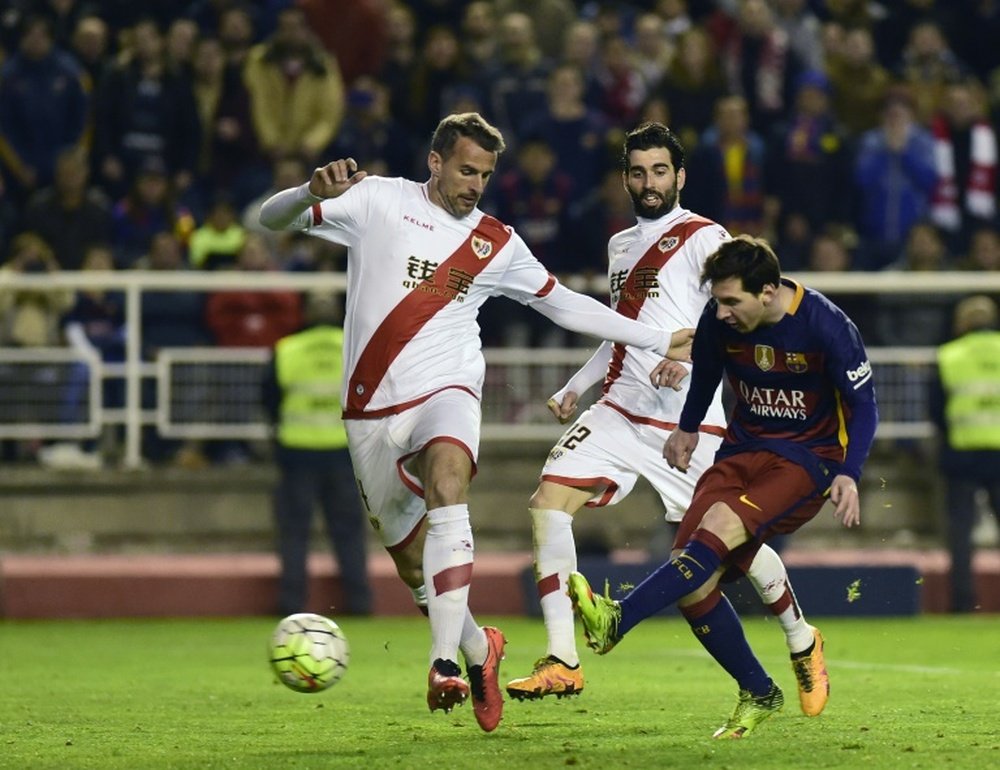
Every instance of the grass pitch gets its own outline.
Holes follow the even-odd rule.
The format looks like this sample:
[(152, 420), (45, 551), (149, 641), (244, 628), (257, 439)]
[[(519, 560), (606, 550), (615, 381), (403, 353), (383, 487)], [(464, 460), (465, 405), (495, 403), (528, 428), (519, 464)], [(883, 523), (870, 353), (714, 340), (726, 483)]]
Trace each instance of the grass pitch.
[[(681, 619), (653, 619), (643, 624), (609, 655), (597, 658), (581, 644), (587, 689), (580, 697), (534, 702), (507, 701), (503, 724), (491, 735), (478, 730), (469, 704), (449, 714), (427, 712), (425, 696), (429, 634), (424, 618), (341, 619), (353, 649), (350, 667), (342, 682), (322, 694), (300, 695), (274, 682), (264, 655), (274, 619), (0, 622), (0, 768), (134, 770), (146, 768), (303, 770), (313, 768), (601, 768), (873, 768), (981, 768), (1000, 765), (1000, 654), (1000, 616), (860, 620), (820, 619), (832, 683), (832, 699), (823, 715), (812, 719), (802, 716), (780, 629), (774, 621), (747, 619), (747, 633), (760, 658), (786, 692), (786, 708), (744, 741), (713, 741), (710, 736), (735, 706), (736, 687), (702, 650)], [(541, 620), (522, 618), (480, 618), (501, 627), (509, 640), (500, 681), (526, 674), (545, 650)]]

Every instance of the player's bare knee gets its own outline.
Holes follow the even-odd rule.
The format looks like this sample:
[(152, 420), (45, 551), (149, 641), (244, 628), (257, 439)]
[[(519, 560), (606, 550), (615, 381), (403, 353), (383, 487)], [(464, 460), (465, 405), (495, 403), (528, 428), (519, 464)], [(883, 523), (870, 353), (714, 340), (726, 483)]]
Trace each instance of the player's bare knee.
[(731, 549), (736, 547), (748, 539), (748, 534), (742, 521), (728, 504), (722, 502), (718, 502), (709, 507), (702, 520), (699, 528), (710, 532), (720, 539)]
[(444, 474), (433, 474), (429, 480), (425, 483), (424, 494), (428, 510), (429, 509), (452, 505), (462, 504), (467, 502), (468, 482), (456, 474), (442, 473)]
[(592, 492), (547, 481), (542, 481), (529, 501), (529, 507), (533, 509), (563, 511), (572, 515), (592, 496)]

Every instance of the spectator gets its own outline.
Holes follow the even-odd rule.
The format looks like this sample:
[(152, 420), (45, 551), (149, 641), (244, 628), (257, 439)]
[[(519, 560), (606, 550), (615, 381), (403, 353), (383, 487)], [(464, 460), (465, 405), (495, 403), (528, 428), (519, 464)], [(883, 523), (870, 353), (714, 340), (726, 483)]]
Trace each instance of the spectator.
[(385, 86), (371, 76), (360, 76), (354, 83), (347, 94), (347, 112), (342, 126), (330, 148), (324, 153), (324, 157), (350, 155), (374, 173), (387, 176), (406, 176), (412, 172), (415, 154), (410, 131), (393, 117), (390, 111), (389, 93)]
[(378, 79), (389, 89), (390, 113), (395, 116), (408, 116), (410, 111), (410, 102), (409, 87), (411, 74), (417, 62), (418, 54), (416, 38), (417, 30), (416, 21), (413, 11), (402, 2), (395, 0), (389, 4), (387, 19), (387, 28), (388, 42), (386, 59), (378, 75)]
[(94, 160), (100, 173), (99, 182), (114, 199), (122, 196), (132, 188), (143, 165), (152, 160), (162, 165), (176, 195), (182, 195), (193, 182), (200, 145), (200, 124), (189, 77), (168, 69), (162, 32), (153, 18), (143, 18), (130, 29), (130, 46), (106, 72), (97, 90), (95, 102)]
[(180, 17), (172, 19), (167, 29), (164, 42), (164, 55), (167, 69), (190, 79), (192, 71), (195, 49), (200, 36), (198, 25), (191, 18)]
[(80, 146), (62, 150), (57, 159), (54, 183), (31, 197), (24, 210), (22, 229), (41, 235), (51, 247), (60, 266), (67, 270), (81, 270), (85, 252), (91, 245), (108, 243), (111, 238), (111, 206), (105, 195), (96, 188), (89, 186), (89, 164), (86, 151)]
[(575, 194), (581, 195), (597, 186), (609, 159), (609, 134), (612, 126), (598, 111), (589, 107), (585, 100), (585, 83), (583, 74), (576, 66), (563, 63), (555, 67), (549, 77), (546, 107), (527, 121), (526, 134), (541, 137), (557, 155), (557, 168), (572, 177)]
[(264, 154), (271, 159), (290, 154), (298, 155), (313, 164), (337, 133), (344, 115), (344, 85), (336, 60), (324, 51), (310, 31), (303, 11), (293, 6), (284, 8), (278, 15), (278, 26), (273, 35), (253, 48), (247, 58), (244, 71), (244, 80), (249, 91), (252, 114), (257, 140)]
[(726, 96), (717, 101), (714, 125), (705, 131), (690, 158), (688, 182), (685, 188), (685, 207), (697, 211), (708, 218), (718, 222), (732, 234), (761, 235), (767, 228), (764, 204), (766, 152), (764, 140), (750, 128), (748, 105), (742, 96)]
[(43, 16), (28, 16), (23, 23), (17, 51), (0, 66), (0, 167), (9, 188), (8, 193), (19, 207), (33, 193), (52, 183), (58, 152), (83, 142), (88, 103), (80, 69), (72, 57), (54, 46), (50, 24)]
[[(687, 0), (657, 0), (652, 4), (653, 10), (661, 19), (663, 33), (671, 43), (675, 44), (678, 38), (695, 24)], [(696, 5), (703, 5), (695, 0)]]
[(844, 34), (843, 44), (834, 52), (827, 54), (826, 69), (831, 82), (834, 113), (853, 138), (879, 125), (879, 116), (892, 80), (890, 72), (880, 64), (875, 55), (875, 46), (871, 31), (862, 27), (848, 29)]
[[(119, 364), (125, 361), (126, 328), (124, 292), (95, 288), (77, 290), (73, 306), (62, 320), (65, 337), (69, 345), (85, 360), (101, 361), (106, 364)], [(102, 466), (105, 454), (112, 452), (118, 438), (104, 425), (102, 449), (95, 438), (80, 442), (58, 442), (39, 451), (39, 461), (48, 467), (67, 469), (95, 469)], [(92, 375), (89, 364), (80, 362), (72, 366), (61, 408), (61, 423), (85, 423), (87, 419), (85, 405), (88, 401)], [(121, 409), (125, 402), (125, 383), (121, 377), (104, 377), (97, 382), (104, 408)], [(112, 250), (104, 245), (94, 245), (87, 250), (82, 267), (83, 271), (113, 271), (114, 265)]]
[(144, 254), (153, 235), (164, 230), (175, 231), (186, 243), (194, 224), (189, 213), (175, 204), (165, 164), (154, 156), (144, 160), (137, 173), (129, 193), (115, 204), (112, 210), (112, 245), (117, 263), (120, 267), (129, 268)]
[(696, 26), (685, 32), (679, 37), (675, 56), (657, 93), (665, 99), (670, 109), (671, 127), (681, 140), (684, 146), (694, 151), (702, 134), (711, 124), (715, 105), (726, 93), (725, 83), (712, 40), (704, 29)]
[(235, 266), (240, 252), (245, 242), (246, 234), (237, 217), (237, 211), (233, 202), (226, 193), (217, 193), (209, 209), (205, 222), (192, 232), (188, 248), (188, 256), (190, 265), (195, 268), (205, 270), (229, 269)]
[(766, 0), (739, 0), (737, 14), (728, 30), (721, 33), (720, 50), (729, 92), (745, 96), (753, 130), (767, 134), (776, 120), (780, 119), (793, 100), (793, 86), (803, 66), (791, 48), (787, 34), (777, 25), (772, 11)]
[(776, 124), (768, 145), (766, 179), (769, 198), (769, 216), (778, 220), (778, 247), (782, 254), (783, 264), (790, 270), (801, 269), (807, 257), (808, 246), (797, 256), (794, 244), (797, 239), (808, 244), (814, 234), (829, 225), (843, 227), (851, 222), (850, 198), (842, 193), (851, 184), (846, 137), (829, 106), (829, 80), (821, 71), (807, 71), (798, 78), (794, 108), (787, 120)]
[(572, 225), (569, 235), (569, 249), (577, 264), (576, 272), (589, 276), (605, 274), (607, 269), (607, 243), (611, 236), (633, 225), (635, 219), (631, 200), (623, 187), (621, 170), (610, 164), (604, 171), (599, 185), (584, 191), (575, 198), (570, 214)]
[(592, 21), (579, 19), (568, 26), (562, 38), (563, 43), (560, 63), (576, 67), (584, 76), (584, 100), (589, 108), (598, 109), (600, 99), (600, 88), (597, 82), (596, 74), (599, 62), (600, 40), (598, 29)]
[[(853, 255), (848, 245), (848, 235), (843, 231), (832, 228), (828, 228), (814, 236), (812, 240), (805, 269), (814, 272), (839, 273), (849, 273), (853, 266)], [(867, 294), (846, 294), (838, 292), (828, 292), (828, 297), (847, 314), (859, 329), (864, 339), (875, 339), (875, 331), (873, 323), (872, 296)]]
[[(206, 323), (215, 345), (222, 347), (272, 347), (278, 340), (300, 328), (302, 321), (299, 295), (293, 292), (248, 289), (244, 290), (222, 290), (211, 293), (207, 298), (205, 313)], [(252, 234), (247, 236), (238, 257), (236, 269), (248, 272), (265, 272), (272, 269), (271, 258), (264, 241), (258, 236)]]
[(1000, 232), (994, 227), (981, 227), (973, 232), (967, 254), (957, 265), (958, 269), (969, 270), (994, 271), (1000, 270)]
[(268, 167), (259, 150), (251, 116), (249, 94), (243, 82), (241, 67), (227, 65), (221, 43), (217, 38), (205, 37), (197, 41), (193, 61), (193, 89), (199, 112), (202, 141), (198, 165), (199, 200), (208, 201), (215, 191), (224, 189), (229, 191), (237, 205), (242, 206), (266, 188), (269, 175)]
[[(203, 347), (212, 343), (204, 322), (205, 294), (198, 291), (152, 289), (143, 292), (141, 311), (141, 348), (144, 361), (155, 362), (164, 348)], [(208, 463), (198, 442), (167, 439), (153, 426), (146, 426), (143, 435), (143, 457), (154, 463), (172, 462), (180, 467), (195, 470), (206, 467)], [(160, 231), (152, 237), (147, 255), (135, 266), (155, 272), (179, 272), (187, 269), (183, 246), (175, 234), (169, 231)], [(158, 406), (155, 382), (144, 379), (142, 393), (143, 409), (154, 409)]]
[(566, 29), (574, 22), (578, 15), (577, 11), (572, 0), (493, 0), (497, 15), (501, 18), (511, 13), (518, 12), (526, 14), (529, 18), (543, 56), (550, 61), (555, 59), (560, 53), (563, 35)]
[(972, 231), (978, 227), (992, 225), (997, 215), (998, 145), (996, 132), (985, 115), (981, 88), (972, 80), (950, 84), (945, 90), (941, 111), (932, 118), (931, 125), (935, 148), (934, 157), (937, 179), (930, 210), (931, 220), (946, 232), (953, 250), (964, 251), (967, 247)]
[(814, 70), (823, 70), (825, 65), (823, 47), (821, 43), (821, 21), (810, 6), (809, 0), (773, 0), (774, 17), (775, 25), (784, 32), (788, 40), (789, 46), (804, 68)]
[(978, 512), (977, 493), (985, 490), (991, 514), (1000, 518), (1000, 400), (995, 395), (1000, 388), (996, 363), (1000, 358), (1000, 336), (997, 304), (990, 298), (980, 294), (963, 299), (956, 307), (953, 318), (953, 339), (937, 349), (938, 377), (931, 392), (931, 413), (939, 428), (940, 445), (939, 463), (945, 485), (945, 508), (947, 540), (950, 556), (950, 599), (952, 612), (970, 612), (978, 608), (973, 573), (973, 534)]
[[(553, 275), (562, 276), (574, 272), (579, 266), (577, 258), (568, 248), (569, 226), (568, 217), (573, 198), (572, 177), (557, 168), (555, 154), (551, 146), (541, 137), (528, 136), (523, 139), (516, 152), (516, 166), (498, 177), (496, 199), (497, 216), (515, 229), (538, 259)], [(519, 303), (486, 303), (480, 314), (485, 344), (498, 343), (513, 346), (538, 346), (557, 347), (565, 342), (570, 333), (549, 323), (547, 319)], [(527, 382), (514, 383), (524, 391)]]
[(622, 126), (634, 124), (648, 92), (648, 86), (639, 68), (634, 64), (630, 43), (621, 35), (608, 38), (601, 44), (600, 63), (596, 71), (596, 79), (600, 90), (599, 99), (599, 108), (611, 125)]
[(944, 93), (948, 85), (961, 81), (967, 72), (967, 68), (959, 59), (950, 47), (939, 25), (930, 19), (915, 24), (910, 30), (901, 61), (896, 69), (897, 78), (908, 87), (914, 99), (916, 119), (923, 125), (928, 125), (935, 114), (941, 109)]
[(249, 8), (245, 3), (223, 6), (219, 13), (217, 34), (223, 50), (226, 68), (236, 70), (242, 77), (242, 72), (254, 41), (256, 28)]
[[(882, 346), (911, 346), (933, 344), (940, 344), (947, 338), (948, 315), (955, 298), (939, 291), (923, 294), (888, 294), (880, 296), (877, 301), (876, 338)], [(935, 226), (927, 220), (915, 223), (908, 234), (902, 256), (887, 268), (909, 273), (945, 271), (950, 267), (950, 260), (944, 239)], [(913, 419), (920, 419), (919, 415), (913, 415)]]
[[(70, 308), (74, 300), (72, 292), (67, 290), (4, 289), (0, 293), (0, 344), (4, 347), (61, 347), (63, 343), (60, 327), (60, 320), (64, 312)], [(7, 261), (0, 268), (0, 273), (41, 274), (58, 272), (60, 268), (51, 249), (38, 234), (25, 232), (14, 237), (11, 242)]]
[(674, 57), (675, 49), (672, 38), (666, 34), (662, 18), (654, 12), (642, 13), (635, 21), (635, 53), (636, 67), (642, 76), (647, 93), (658, 87)]
[(281, 569), (278, 593), (278, 614), (286, 615), (307, 610), (309, 540), (314, 508), (318, 505), (323, 515), (327, 536), (339, 568), (342, 604), (337, 607), (338, 614), (370, 615), (372, 594), (368, 579), (365, 523), (341, 414), (340, 391), (343, 378), (343, 329), (338, 325), (339, 303), (335, 298), (313, 295), (306, 306), (307, 328), (278, 340), (263, 382), (263, 404), (274, 429), (275, 457), (281, 475), (272, 499)]
[(484, 102), (493, 121), (510, 139), (515, 140), (525, 133), (527, 116), (536, 115), (545, 108), (547, 86), (551, 63), (544, 55), (538, 43), (531, 17), (524, 13), (512, 12), (501, 16), (499, 31), (499, 62), (496, 68), (483, 74), (483, 86)]
[(473, 70), (481, 70), (495, 67), (498, 53), (498, 42), (496, 32), (498, 15), (494, 3), (489, 0), (472, 0), (464, 9), (460, 29), (460, 36), (462, 55), (468, 67)]
[(854, 183), (858, 201), (857, 219), (862, 245), (858, 267), (865, 270), (881, 270), (896, 259), (912, 225), (928, 214), (931, 195), (937, 180), (933, 154), (932, 136), (916, 122), (913, 103), (906, 91), (892, 90), (887, 95), (883, 108), (880, 127), (866, 132), (861, 137), (853, 169)]
[(337, 61), (346, 87), (350, 88), (359, 77), (377, 75), (384, 63), (387, 52), (387, 3), (382, 0), (298, 0), (297, 4), (303, 11), (310, 26), (324, 47)]
[(86, 91), (91, 94), (101, 80), (107, 67), (110, 53), (110, 34), (108, 24), (101, 16), (88, 14), (80, 17), (77, 21), (71, 39), (71, 52), (83, 70), (85, 76), (84, 83)]
[[(502, 174), (498, 180), (497, 215), (517, 230), (535, 255), (553, 274), (562, 275), (574, 271), (575, 259), (566, 250), (567, 212), (573, 197), (573, 185), (571, 177), (557, 168), (555, 151), (543, 138), (535, 136), (525, 137), (517, 150), (516, 167)], [(550, 328), (546, 318), (541, 320), (546, 328)]]

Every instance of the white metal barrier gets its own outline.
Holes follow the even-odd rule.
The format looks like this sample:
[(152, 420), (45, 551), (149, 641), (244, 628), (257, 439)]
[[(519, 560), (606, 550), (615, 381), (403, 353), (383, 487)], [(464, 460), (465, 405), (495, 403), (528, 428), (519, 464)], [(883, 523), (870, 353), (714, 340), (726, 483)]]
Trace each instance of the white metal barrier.
[[(142, 462), (142, 428), (153, 424), (165, 438), (266, 438), (267, 430), (259, 405), (260, 374), (270, 352), (257, 349), (190, 348), (162, 350), (155, 362), (143, 362), (140, 318), (144, 291), (309, 290), (345, 291), (347, 277), (338, 273), (292, 273), (97, 271), (40, 275), (0, 274), (0, 292), (23, 289), (40, 290), (98, 288), (123, 291), (126, 299), (126, 355), (124, 364), (106, 364), (66, 349), (0, 349), (0, 438), (72, 439), (96, 436), (104, 425), (119, 424), (125, 427), (124, 464), (138, 468)], [(563, 382), (590, 355), (587, 349), (487, 349), (488, 368), (483, 401), (483, 440), (545, 440), (557, 438), (562, 429), (550, 418), (544, 404), (556, 384)], [(923, 438), (934, 434), (926, 413), (926, 396), (933, 371), (934, 348), (870, 348), (882, 414), (878, 438)], [(836, 299), (836, 294), (965, 294), (987, 292), (1000, 294), (1000, 273), (887, 273), (800, 273), (794, 277)], [(115, 410), (101, 405), (101, 381), (116, 380), (124, 385), (124, 407)], [(566, 280), (571, 288), (599, 295), (607, 291), (606, 278)], [(142, 408), (143, 381), (155, 383), (156, 408)]]

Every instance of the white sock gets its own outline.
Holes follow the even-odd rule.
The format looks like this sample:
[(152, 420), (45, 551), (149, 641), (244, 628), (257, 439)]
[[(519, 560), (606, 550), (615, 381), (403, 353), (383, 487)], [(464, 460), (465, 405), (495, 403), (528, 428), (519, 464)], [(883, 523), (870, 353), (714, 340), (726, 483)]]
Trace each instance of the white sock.
[(577, 569), (577, 559), (572, 526), (573, 516), (560, 510), (530, 508), (533, 527), (534, 569), (548, 642), (547, 654), (557, 657), (570, 666), (577, 666), (579, 661), (575, 640), (574, 615), (571, 602), (567, 594), (567, 582), (569, 573)]
[(463, 624), (460, 644), (460, 648), (466, 663), (466, 667), (474, 665), (481, 665), (485, 662), (488, 652), (488, 643), (486, 635), (482, 628), (478, 625), (471, 612), (467, 608)]
[(812, 629), (806, 622), (793, 592), (785, 567), (778, 554), (767, 545), (762, 545), (752, 563), (747, 575), (761, 599), (777, 618), (786, 636), (786, 644), (792, 654), (807, 650), (814, 640)]
[(426, 585), (421, 585), (417, 588), (410, 588), (415, 604), (422, 613), (426, 615), (427, 613), (427, 604), (428, 606)]
[(474, 544), (467, 504), (438, 507), (427, 512), (428, 529), (423, 552), (423, 567), (427, 592), (427, 604), (432, 637), (431, 663), (440, 658), (457, 663), (458, 649), (468, 608), (468, 598), (474, 554)]

